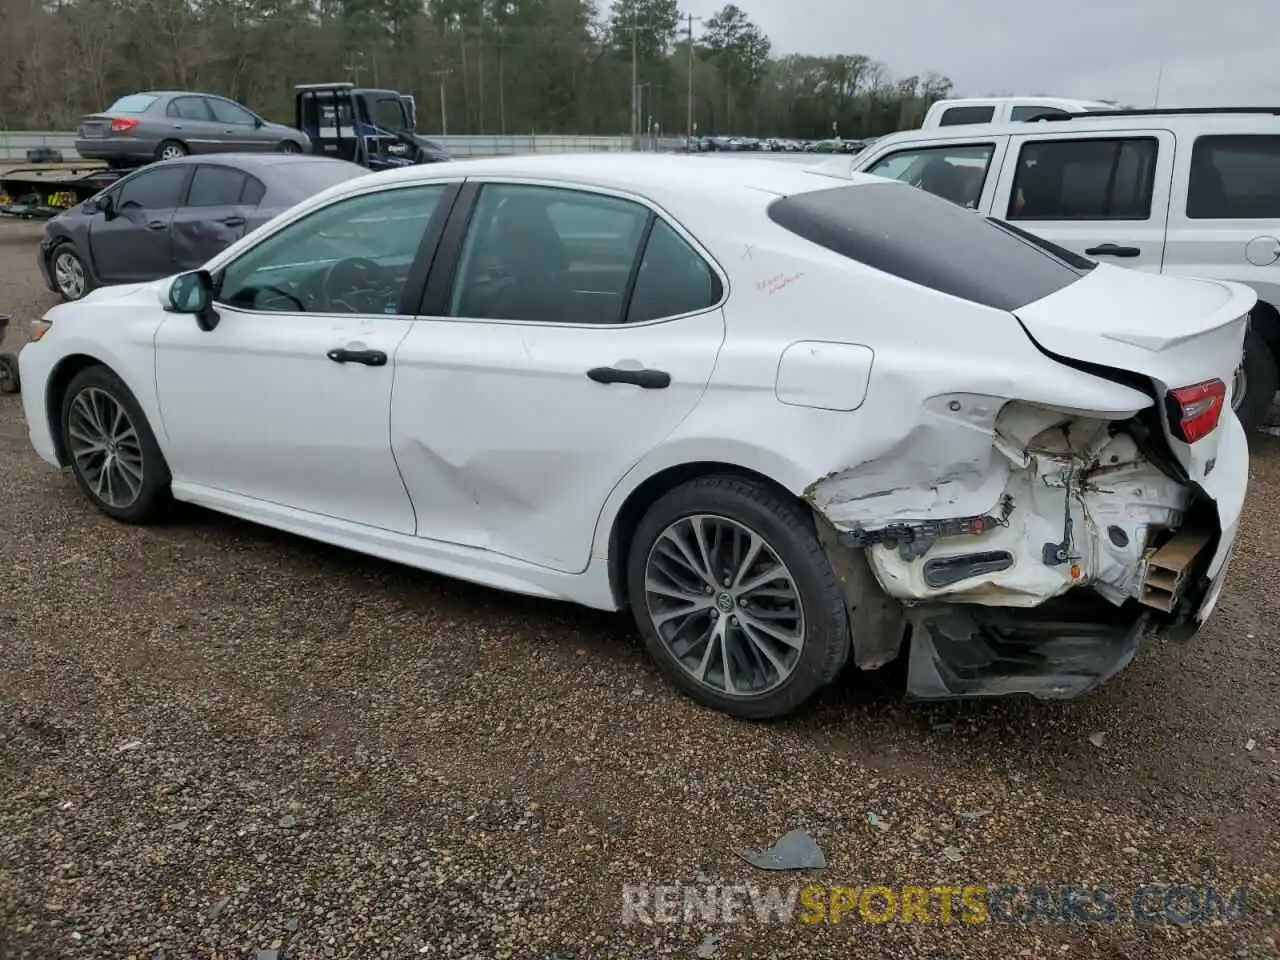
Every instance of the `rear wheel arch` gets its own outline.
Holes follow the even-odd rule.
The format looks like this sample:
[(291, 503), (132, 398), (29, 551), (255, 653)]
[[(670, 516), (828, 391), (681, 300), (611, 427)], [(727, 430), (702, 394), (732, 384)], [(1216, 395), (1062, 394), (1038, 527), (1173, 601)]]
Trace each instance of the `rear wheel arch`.
[(808, 510), (808, 505), (778, 481), (758, 471), (732, 463), (717, 461), (701, 461), (674, 465), (661, 470), (647, 478), (628, 494), (613, 520), (608, 541), (608, 573), (611, 592), (620, 610), (628, 609), (627, 572), (627, 560), (635, 533), (646, 512), (662, 496), (685, 483), (708, 476), (724, 476), (751, 481), (765, 486), (781, 498), (793, 500)]
[(1280, 311), (1269, 302), (1260, 298), (1251, 312), (1251, 328), (1257, 331), (1267, 344), (1274, 358), (1280, 363)]

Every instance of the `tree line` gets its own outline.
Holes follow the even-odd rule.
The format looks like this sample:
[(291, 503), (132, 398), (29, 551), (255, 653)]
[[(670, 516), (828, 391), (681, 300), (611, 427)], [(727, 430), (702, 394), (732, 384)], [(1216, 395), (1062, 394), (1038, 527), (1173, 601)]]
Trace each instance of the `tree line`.
[(680, 136), (693, 118), (698, 134), (811, 138), (871, 136), (918, 124), (929, 104), (950, 94), (951, 81), (934, 73), (893, 78), (887, 66), (862, 53), (837, 56), (776, 55), (766, 34), (733, 2), (699, 23), (683, 16), (677, 0), (616, 0), (602, 10), (591, 0), (3, 0), (0, 58), (6, 83), (0, 84), (0, 129), (72, 129), (80, 115), (102, 109), (120, 95), (145, 89), (196, 89), (237, 99), (274, 121), (293, 123), (293, 84), (345, 80), (414, 94), (420, 131), (478, 134), (626, 134), (634, 128)]

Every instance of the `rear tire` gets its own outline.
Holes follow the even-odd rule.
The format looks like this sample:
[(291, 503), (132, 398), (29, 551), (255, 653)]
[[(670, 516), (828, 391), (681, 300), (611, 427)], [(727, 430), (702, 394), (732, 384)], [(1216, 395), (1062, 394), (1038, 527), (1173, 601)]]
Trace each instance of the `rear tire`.
[(17, 358), (12, 354), (0, 354), (0, 394), (16, 394), (20, 392), (20, 379)]
[(102, 512), (119, 521), (132, 524), (149, 524), (168, 518), (171, 507), (171, 473), (140, 405), (123, 381), (107, 367), (98, 365), (82, 369), (70, 382), (60, 402), (60, 433), (76, 482), (86, 497)]
[(1246, 337), (1241, 368), (1243, 395), (1237, 399), (1234, 395), (1237, 384), (1233, 384), (1232, 404), (1239, 419), (1246, 432), (1252, 433), (1266, 423), (1277, 391), (1280, 387), (1280, 372), (1277, 368), (1277, 362), (1266, 340), (1258, 333), (1251, 329)]
[[(842, 591), (817, 536), (811, 516), (794, 501), (751, 479), (723, 475), (698, 478), (670, 491), (651, 506), (636, 529), (628, 556), (627, 581), (630, 606), (651, 657), (668, 680), (701, 704), (742, 719), (767, 720), (792, 714), (836, 676), (848, 654), (850, 635)], [(707, 576), (679, 558), (684, 555), (711, 572)], [(700, 530), (708, 547), (704, 555), (697, 540)]]
[(165, 140), (158, 145), (155, 156), (157, 161), (177, 159), (188, 155), (190, 151), (184, 143), (176, 140)]

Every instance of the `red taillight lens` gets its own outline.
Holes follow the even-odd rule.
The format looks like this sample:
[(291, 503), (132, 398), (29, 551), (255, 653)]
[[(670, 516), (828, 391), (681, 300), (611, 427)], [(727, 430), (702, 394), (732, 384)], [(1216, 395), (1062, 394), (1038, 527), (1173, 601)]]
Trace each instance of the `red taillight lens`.
[(111, 131), (114, 133), (128, 133), (135, 129), (139, 124), (139, 120), (131, 118), (113, 118), (111, 121)]
[(1168, 409), (1170, 426), (1175, 436), (1189, 444), (1194, 443), (1217, 428), (1225, 405), (1227, 386), (1222, 380), (1214, 379), (1171, 390), (1168, 395)]

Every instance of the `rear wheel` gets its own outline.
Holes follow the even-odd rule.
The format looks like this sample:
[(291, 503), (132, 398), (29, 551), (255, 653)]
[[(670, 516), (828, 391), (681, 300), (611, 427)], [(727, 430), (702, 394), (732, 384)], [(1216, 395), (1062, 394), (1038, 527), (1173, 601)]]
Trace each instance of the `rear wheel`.
[(15, 394), (20, 392), (20, 379), (17, 358), (12, 354), (0, 354), (0, 394)]
[(1250, 330), (1245, 339), (1243, 359), (1231, 384), (1231, 403), (1245, 430), (1252, 432), (1265, 424), (1271, 409), (1280, 381), (1276, 359), (1264, 338), (1254, 330)]
[(834, 678), (844, 660), (850, 638), (841, 591), (808, 515), (799, 505), (757, 482), (732, 476), (711, 476), (686, 483), (657, 500), (637, 527), (628, 558), (629, 603), (652, 658), (671, 681), (700, 703), (743, 719), (768, 720), (792, 713)]
[(85, 368), (73, 378), (62, 398), (60, 420), (63, 440), (77, 484), (100, 511), (122, 522), (142, 524), (164, 519), (170, 505), (170, 471), (138, 402), (121, 379), (104, 365)]
[(80, 299), (93, 288), (91, 277), (80, 255), (70, 241), (55, 247), (50, 257), (50, 271), (59, 295), (68, 302)]
[(156, 159), (161, 161), (176, 159), (187, 156), (189, 151), (185, 144), (179, 141), (173, 140), (165, 140), (157, 147), (156, 154)]

